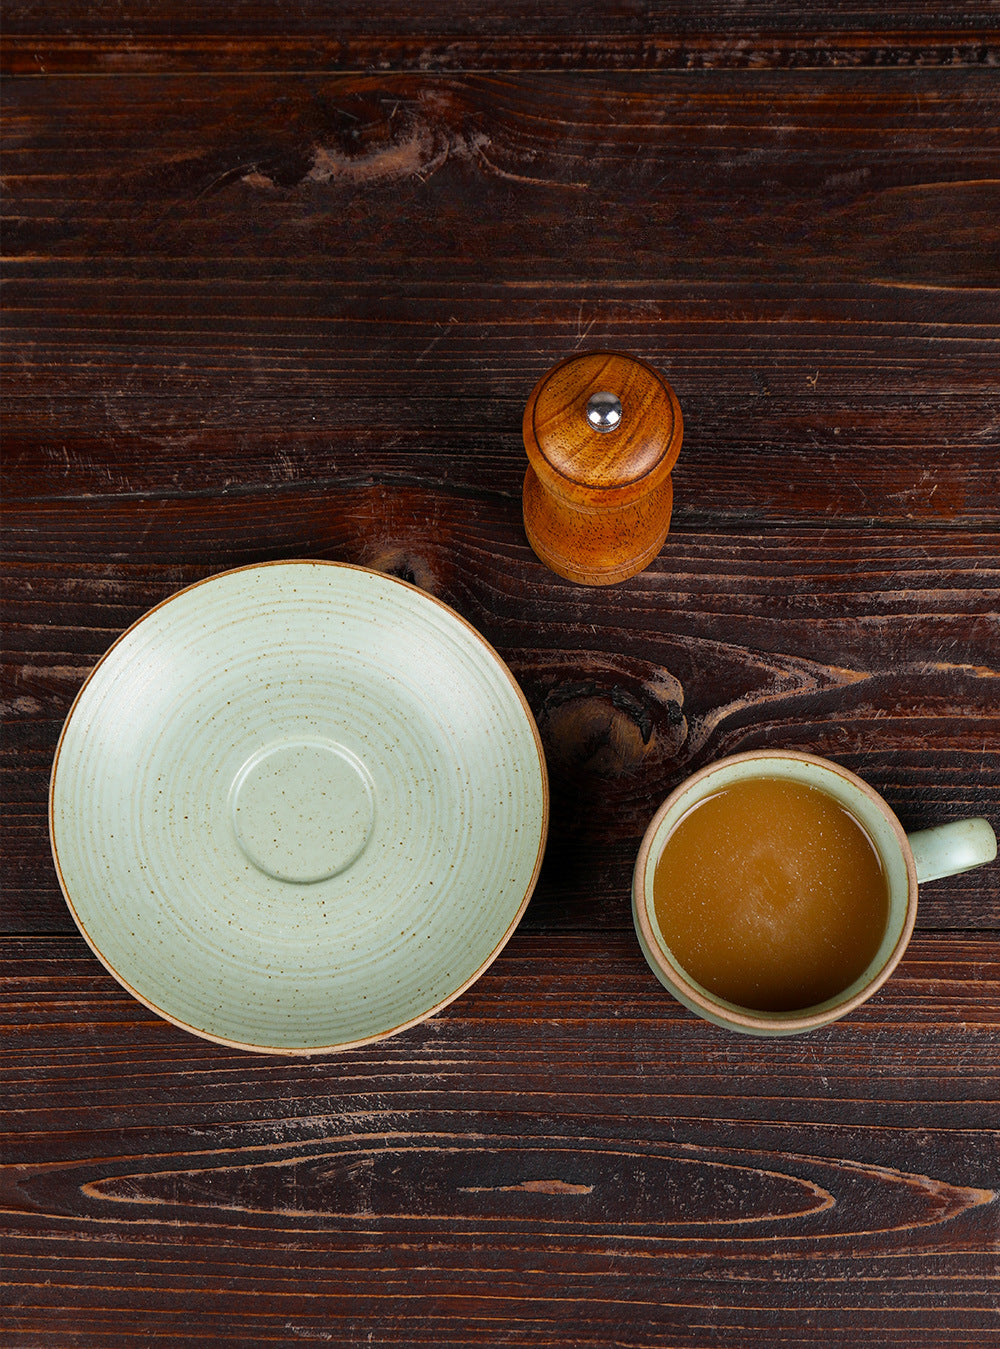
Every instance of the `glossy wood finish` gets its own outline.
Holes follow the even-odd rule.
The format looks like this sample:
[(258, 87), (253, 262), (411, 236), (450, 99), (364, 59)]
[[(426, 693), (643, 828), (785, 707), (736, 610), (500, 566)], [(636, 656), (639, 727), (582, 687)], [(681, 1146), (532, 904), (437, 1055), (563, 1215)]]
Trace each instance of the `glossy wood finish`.
[[(815, 751), (852, 768), (883, 794), (909, 829), (976, 814), (1000, 822), (1000, 276), (1000, 46), (996, 6), (744, 5), (434, 5), (13, 3), (4, 13), (4, 765), (2, 1258), (4, 1335), (13, 1346), (514, 1345), (744, 1349), (746, 1345), (974, 1349), (997, 1343), (1000, 878), (995, 867), (925, 887), (913, 942), (891, 982), (855, 1015), (810, 1036), (764, 1045), (712, 1029), (672, 1002), (648, 971), (630, 926), (630, 865), (655, 807), (686, 774), (726, 753), (762, 747)], [(537, 717), (551, 771), (552, 826), (540, 883), (518, 933), (481, 981), (436, 1018), (384, 1044), (331, 1059), (256, 1058), (195, 1040), (154, 1017), (114, 984), (75, 934), (48, 856), (45, 792), (59, 728), (85, 675), (122, 629), (180, 586), (230, 566), (295, 555), (358, 562), (403, 576), (456, 607), (509, 661)], [(643, 573), (612, 587), (578, 587), (539, 563), (523, 532), (521, 415), (533, 387), (559, 360), (588, 349), (626, 350), (663, 372), (684, 410), (670, 534)]]
[[(532, 389), (522, 419), (522, 434), (529, 463), (523, 490), (523, 518), (527, 537), (539, 558), (560, 576), (585, 585), (615, 584), (643, 570), (660, 550), (669, 530), (673, 495), (670, 472), (679, 454), (683, 435), (682, 413), (672, 387), (647, 363), (621, 352), (584, 352), (558, 363)], [(592, 399), (610, 399), (615, 421), (605, 426), (591, 423)]]

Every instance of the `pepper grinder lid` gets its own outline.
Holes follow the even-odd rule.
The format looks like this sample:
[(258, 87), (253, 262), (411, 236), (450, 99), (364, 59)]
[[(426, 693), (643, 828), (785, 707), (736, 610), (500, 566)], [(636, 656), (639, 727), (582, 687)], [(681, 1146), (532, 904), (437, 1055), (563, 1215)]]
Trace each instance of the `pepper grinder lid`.
[(573, 356), (557, 364), (539, 380), (526, 403), (522, 430), (529, 465), (524, 494), (525, 528), (538, 556), (557, 573), (585, 584), (609, 584), (641, 570), (660, 549), (668, 531), (672, 504), (671, 470), (680, 452), (683, 430), (680, 405), (669, 383), (648, 363), (620, 352), (596, 351)]

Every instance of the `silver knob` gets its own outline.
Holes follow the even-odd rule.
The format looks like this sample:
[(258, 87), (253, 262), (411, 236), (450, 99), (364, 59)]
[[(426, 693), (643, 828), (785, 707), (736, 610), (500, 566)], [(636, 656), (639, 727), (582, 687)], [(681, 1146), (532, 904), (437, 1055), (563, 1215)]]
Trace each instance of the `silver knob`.
[(615, 394), (608, 392), (595, 392), (588, 400), (586, 407), (586, 415), (588, 422), (593, 429), (601, 433), (607, 433), (618, 427), (622, 414), (622, 404)]

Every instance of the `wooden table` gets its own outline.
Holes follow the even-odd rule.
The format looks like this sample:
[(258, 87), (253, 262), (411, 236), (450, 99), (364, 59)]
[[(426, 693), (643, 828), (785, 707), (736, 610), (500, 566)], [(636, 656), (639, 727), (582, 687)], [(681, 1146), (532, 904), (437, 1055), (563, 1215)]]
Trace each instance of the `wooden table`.
[[(996, 3), (818, 4), (465, 4), (8, 3), (5, 18), (5, 754), (3, 1284), (5, 1346), (494, 1345), (951, 1349), (999, 1344), (1000, 868), (928, 885), (911, 949), (893, 980), (855, 1016), (810, 1036), (768, 1043), (703, 1025), (659, 988), (634, 941), (629, 906), (630, 865), (652, 811), (685, 775), (725, 753), (765, 746), (815, 750), (857, 771), (885, 795), (908, 829), (975, 814), (1000, 822), (1000, 46)], [(436, 1018), (376, 1046), (303, 1060), (234, 1052), (174, 1029), (123, 992), (78, 937), (52, 872), (46, 822), (47, 779), (60, 726), (85, 675), (124, 627), (187, 583), (240, 564), (294, 557), (346, 560), (404, 576), (454, 607), (498, 648), (525, 689), (546, 746), (552, 785), (551, 836), (539, 887), (513, 940), (482, 979)], [(533, 384), (557, 359), (598, 346), (647, 359), (674, 384), (686, 418), (670, 538), (646, 573), (607, 590), (566, 583), (539, 564), (523, 536), (521, 412)]]

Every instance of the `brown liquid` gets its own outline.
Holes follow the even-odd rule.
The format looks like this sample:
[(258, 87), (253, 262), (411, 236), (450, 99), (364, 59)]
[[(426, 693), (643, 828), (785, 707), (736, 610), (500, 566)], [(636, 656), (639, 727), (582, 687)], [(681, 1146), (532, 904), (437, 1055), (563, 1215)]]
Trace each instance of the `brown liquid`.
[(739, 781), (702, 800), (682, 817), (665, 844), (654, 876), (654, 907), (660, 930), (676, 960), (692, 977), (716, 995), (744, 1007), (764, 1011), (790, 1011), (809, 1007), (843, 991), (864, 971), (879, 947), (888, 917), (888, 889), (879, 856), (867, 832), (847, 810), (822, 790), (784, 779), (763, 777)]

